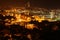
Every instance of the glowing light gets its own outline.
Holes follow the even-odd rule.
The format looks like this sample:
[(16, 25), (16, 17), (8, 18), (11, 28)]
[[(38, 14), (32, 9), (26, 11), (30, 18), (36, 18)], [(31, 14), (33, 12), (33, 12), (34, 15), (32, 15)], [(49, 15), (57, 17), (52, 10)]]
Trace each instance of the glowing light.
[(31, 29), (35, 28), (34, 24), (28, 24), (24, 26), (26, 27), (24, 28)]
[[(10, 10), (6, 10), (6, 13), (3, 14), (4, 18), (6, 16), (11, 16), (15, 17), (10, 19), (12, 20), (7, 19), (3, 20), (7, 23), (5, 23), (6, 26), (14, 24), (19, 24), (21, 26), (25, 26), (25, 28), (30, 29), (32, 29), (36, 27), (34, 24), (30, 24), (28, 23), (32, 20), (35, 21), (33, 20), (40, 22), (42, 22), (42, 20), (46, 20), (51, 21), (51, 19), (45, 19), (45, 16), (40, 15), (43, 17), (41, 17), (37, 15), (30, 16), (30, 14), (29, 16), (30, 11), (25, 9), (26, 10), (22, 10), (12, 9)], [(35, 13), (40, 13), (40, 11), (35, 11), (37, 12), (33, 11)], [(23, 14), (22, 15), (22, 13), (23, 13)], [(27, 17), (27, 15), (28, 15), (28, 16)], [(32, 17), (32, 18), (31, 19), (31, 17)]]

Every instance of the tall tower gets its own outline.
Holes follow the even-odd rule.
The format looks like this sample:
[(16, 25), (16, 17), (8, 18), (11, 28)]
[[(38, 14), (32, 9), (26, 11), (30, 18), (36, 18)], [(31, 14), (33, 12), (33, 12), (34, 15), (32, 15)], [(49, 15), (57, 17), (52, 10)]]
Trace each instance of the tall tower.
[(31, 10), (30, 6), (30, 2), (28, 1), (25, 5), (26, 11), (28, 11), (24, 14), (29, 15), (30, 13), (30, 8)]
[(27, 2), (27, 7), (30, 7), (30, 2)]
[(25, 8), (29, 9), (30, 7), (30, 2), (29, 1), (25, 4)]

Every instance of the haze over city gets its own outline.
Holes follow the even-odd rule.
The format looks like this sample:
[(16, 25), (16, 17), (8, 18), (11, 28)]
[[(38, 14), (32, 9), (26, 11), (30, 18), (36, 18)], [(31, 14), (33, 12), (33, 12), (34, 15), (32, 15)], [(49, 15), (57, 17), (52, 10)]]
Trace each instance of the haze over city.
[(60, 8), (60, 0), (0, 0), (0, 8), (5, 8), (9, 7), (7, 8), (12, 7), (19, 7), (23, 6), (29, 1), (32, 7), (38, 7), (45, 8), (52, 9), (56, 8), (54, 9), (59, 8)]

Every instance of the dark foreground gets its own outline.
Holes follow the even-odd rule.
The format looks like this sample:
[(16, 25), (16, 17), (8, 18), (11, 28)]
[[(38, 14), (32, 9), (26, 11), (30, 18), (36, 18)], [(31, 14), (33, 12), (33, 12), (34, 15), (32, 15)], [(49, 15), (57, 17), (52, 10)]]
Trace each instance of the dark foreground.
[(40, 23), (35, 21), (31, 22), (29, 22), (34, 24), (37, 25), (37, 28), (32, 29), (34, 30), (28, 29), (18, 25), (13, 25), (15, 24), (8, 26), (3, 25), (5, 24), (0, 23), (0, 40), (60, 40), (60, 22), (59, 21), (55, 22), (52, 22), (44, 21)]

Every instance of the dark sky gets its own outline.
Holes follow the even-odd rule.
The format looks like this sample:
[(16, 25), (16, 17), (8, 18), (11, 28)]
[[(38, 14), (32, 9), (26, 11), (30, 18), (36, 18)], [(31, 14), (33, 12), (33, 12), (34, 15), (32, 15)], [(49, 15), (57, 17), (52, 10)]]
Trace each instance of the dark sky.
[(17, 7), (24, 6), (25, 5), (27, 1), (30, 1), (32, 7), (33, 6), (45, 8), (50, 8), (48, 9), (53, 8), (60, 8), (60, 0), (4, 0), (0, 0), (0, 8), (3, 7), (1, 8), (8, 7)]

